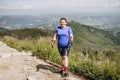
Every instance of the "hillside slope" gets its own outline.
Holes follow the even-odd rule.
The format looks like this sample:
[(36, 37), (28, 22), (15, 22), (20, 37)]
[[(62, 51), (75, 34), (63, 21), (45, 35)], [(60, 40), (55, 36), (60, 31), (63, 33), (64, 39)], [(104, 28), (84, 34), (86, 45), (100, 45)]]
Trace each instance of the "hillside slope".
[(69, 26), (71, 26), (73, 30), (75, 38), (74, 41), (75, 39), (74, 43), (75, 41), (75, 45), (81, 46), (81, 48), (86, 48), (84, 47), (89, 48), (91, 48), (89, 47), (97, 49), (98, 46), (98, 48), (102, 47), (105, 48), (103, 47), (107, 47), (115, 45), (120, 45), (120, 42), (118, 38), (120, 37), (116, 36), (111, 32), (98, 29), (92, 27), (87, 25), (83, 25), (79, 23), (75, 22), (73, 22), (73, 21), (69, 23)]

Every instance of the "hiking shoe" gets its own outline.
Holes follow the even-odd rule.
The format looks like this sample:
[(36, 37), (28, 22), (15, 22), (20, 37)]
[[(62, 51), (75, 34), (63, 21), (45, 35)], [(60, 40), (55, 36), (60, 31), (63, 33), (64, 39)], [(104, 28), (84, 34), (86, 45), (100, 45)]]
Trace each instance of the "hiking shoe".
[(63, 75), (68, 76), (69, 75), (69, 71), (68, 67), (65, 67), (65, 74)]
[(64, 76), (69, 76), (69, 73), (64, 73)]
[(64, 73), (63, 72), (63, 70), (60, 70), (60, 74)]
[(65, 69), (63, 68), (66, 68), (62, 65), (60, 72), (62, 74)]
[(61, 73), (62, 77), (65, 77), (65, 71), (64, 71)]
[(64, 70), (61, 75), (63, 76), (61, 77), (65, 77), (69, 76), (69, 73), (66, 73)]

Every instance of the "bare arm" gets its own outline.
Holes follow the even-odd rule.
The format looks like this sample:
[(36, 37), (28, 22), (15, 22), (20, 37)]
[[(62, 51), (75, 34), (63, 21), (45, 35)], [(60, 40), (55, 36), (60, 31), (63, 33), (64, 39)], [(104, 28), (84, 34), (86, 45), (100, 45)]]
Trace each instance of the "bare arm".
[(73, 38), (74, 38), (73, 34), (70, 34), (70, 38), (71, 44), (73, 42)]
[(53, 37), (52, 44), (53, 45), (57, 39), (57, 34), (55, 33)]
[(54, 39), (56, 42), (57, 36), (56, 32), (53, 37), (53, 41)]

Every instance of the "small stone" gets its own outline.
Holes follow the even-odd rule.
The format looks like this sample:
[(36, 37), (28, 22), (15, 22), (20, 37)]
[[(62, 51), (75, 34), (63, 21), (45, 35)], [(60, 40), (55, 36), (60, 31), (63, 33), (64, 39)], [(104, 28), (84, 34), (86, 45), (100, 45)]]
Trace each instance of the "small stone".
[(25, 72), (32, 73), (33, 72), (32, 67), (27, 67), (27, 66), (23, 68), (24, 73)]
[(27, 52), (28, 55), (32, 55), (32, 52), (30, 51)]
[(28, 72), (29, 68), (27, 67), (25, 67), (23, 68), (24, 72)]
[(17, 52), (16, 53), (12, 53), (12, 56), (23, 55), (21, 53)]
[(36, 80), (33, 76), (30, 76), (26, 79), (29, 80)]
[(32, 57), (35, 59), (36, 59), (36, 56)]
[(25, 61), (29, 61), (33, 59), (30, 57), (26, 57)]
[(73, 77), (69, 77), (68, 80), (79, 80)]
[(0, 54), (0, 57), (3, 58), (11, 57), (11, 54), (9, 53), (3, 53), (5, 54)]
[(2, 75), (0, 75), (0, 78), (2, 78)]

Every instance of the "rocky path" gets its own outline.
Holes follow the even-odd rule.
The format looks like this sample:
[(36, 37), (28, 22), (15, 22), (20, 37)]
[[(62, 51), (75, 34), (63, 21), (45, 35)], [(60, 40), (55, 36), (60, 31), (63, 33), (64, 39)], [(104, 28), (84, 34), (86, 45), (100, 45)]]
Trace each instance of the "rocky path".
[[(62, 78), (60, 74), (59, 73), (55, 73), (50, 70), (49, 68), (52, 68), (55, 67), (47, 63), (42, 60), (35, 58), (37, 57), (30, 56), (33, 54), (29, 52), (28, 53), (24, 52), (19, 52), (16, 50), (12, 48), (11, 48), (2, 42), (0, 40), (0, 80), (84, 80), (84, 79), (74, 76), (72, 76), (72, 75), (66, 78)], [(39, 71), (35, 71), (37, 70), (38, 67), (39, 69)]]

